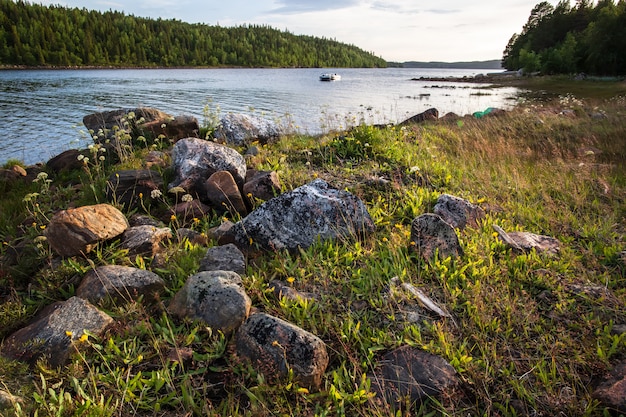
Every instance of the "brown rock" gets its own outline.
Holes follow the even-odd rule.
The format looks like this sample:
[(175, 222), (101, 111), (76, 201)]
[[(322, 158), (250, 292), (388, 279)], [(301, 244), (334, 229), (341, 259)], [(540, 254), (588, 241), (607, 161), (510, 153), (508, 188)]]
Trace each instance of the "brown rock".
[(54, 215), (44, 233), (51, 248), (59, 255), (68, 257), (90, 252), (95, 244), (121, 235), (130, 226), (124, 214), (114, 207), (107, 204), (97, 204), (99, 205), (86, 206), (62, 211)]
[(279, 178), (277, 173), (273, 171), (261, 171), (254, 174), (244, 185), (243, 189), (244, 195), (250, 197), (266, 201), (280, 194), (281, 192), (281, 188)]
[(239, 189), (231, 173), (227, 171), (218, 171), (211, 175), (205, 183), (208, 201), (219, 211), (227, 211), (233, 214), (237, 213), (243, 216), (247, 215), (247, 210)]
[(149, 225), (143, 225), (129, 228), (123, 233), (121, 247), (124, 249), (128, 249), (130, 255), (141, 255), (154, 256), (155, 254), (163, 249), (163, 241), (172, 238), (172, 233), (170, 228), (164, 227), (157, 227)]
[(83, 155), (85, 154), (75, 149), (71, 149), (63, 152), (59, 154), (47, 161), (46, 166), (52, 171), (57, 173), (76, 170), (81, 169), (84, 165), (82, 161), (78, 159), (79, 155)]
[(593, 397), (599, 400), (602, 404), (604, 406), (617, 412), (626, 413), (626, 362), (621, 362), (606, 376), (601, 383), (593, 393)]
[(163, 119), (159, 119), (144, 123), (139, 126), (140, 131), (145, 135), (146, 133), (150, 134), (153, 138), (157, 138), (161, 135), (174, 142), (180, 139), (191, 137), (198, 137), (200, 128), (199, 127), (198, 120), (192, 116), (183, 115), (172, 118)]

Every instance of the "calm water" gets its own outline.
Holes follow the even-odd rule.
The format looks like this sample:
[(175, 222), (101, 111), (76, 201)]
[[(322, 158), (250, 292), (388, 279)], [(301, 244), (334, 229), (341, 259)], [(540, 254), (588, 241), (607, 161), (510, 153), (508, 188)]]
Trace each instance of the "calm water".
[[(490, 107), (510, 108), (514, 105), (517, 92), (514, 88), (488, 89), (486, 84), (410, 81), (421, 76), (469, 76), (493, 70), (409, 69), (383, 69), (214, 69), (64, 70), (14, 70), (0, 71), (0, 164), (14, 157), (28, 164), (44, 161), (68, 148), (85, 147), (89, 140), (82, 122), (83, 116), (94, 112), (140, 106), (154, 107), (174, 115), (191, 114), (203, 122), (203, 109), (207, 103), (214, 112), (219, 108), (220, 114), (235, 112), (260, 115), (286, 123), (290, 119), (302, 133), (318, 134), (328, 129), (355, 123), (362, 118), (368, 123), (397, 122), (435, 106), (442, 115), (448, 112), (467, 114)], [(338, 72), (343, 78), (335, 82), (320, 82), (318, 78), (321, 72)]]

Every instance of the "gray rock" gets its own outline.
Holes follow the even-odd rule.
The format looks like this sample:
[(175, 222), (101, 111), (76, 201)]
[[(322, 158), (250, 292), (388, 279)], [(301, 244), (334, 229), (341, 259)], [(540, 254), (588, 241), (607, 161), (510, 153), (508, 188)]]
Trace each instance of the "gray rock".
[(66, 301), (47, 307), (34, 322), (9, 336), (5, 341), (2, 347), (2, 355), (11, 359), (23, 361), (33, 365), (42, 357), (47, 358), (49, 364), (54, 367), (60, 366), (66, 363), (71, 353), (76, 351), (72, 343), (78, 343), (85, 330), (97, 336), (101, 336), (108, 325), (114, 322), (112, 318), (86, 301), (78, 297), (73, 297)]
[(230, 230), (237, 245), (242, 248), (258, 247), (267, 250), (288, 250), (293, 251), (311, 246), (317, 240), (344, 238), (351, 238), (372, 232), (375, 227), (364, 203), (355, 196), (345, 191), (333, 189), (324, 181), (319, 179), (283, 194), (264, 203), (245, 218), (235, 224)]
[(557, 255), (560, 251), (560, 243), (557, 239), (547, 236), (535, 234), (528, 232), (506, 232), (497, 225), (493, 225), (494, 228), (503, 242), (518, 252), (529, 252), (533, 249), (540, 253), (546, 253), (550, 255)]
[(227, 171), (218, 171), (211, 175), (205, 183), (207, 199), (218, 212), (228, 212), (234, 215), (239, 214), (244, 217), (247, 213), (247, 209), (244, 200), (238, 187), (231, 173)]
[(237, 146), (242, 146), (249, 145), (256, 141), (262, 144), (273, 143), (279, 140), (281, 132), (279, 128), (275, 123), (259, 117), (241, 114), (229, 113), (221, 119), (219, 128), (215, 131), (214, 136), (216, 140)]
[(374, 398), (382, 405), (400, 409), (407, 401), (411, 404), (418, 404), (430, 397), (437, 397), (454, 389), (458, 383), (458, 379), (455, 369), (446, 361), (440, 357), (411, 346), (403, 346), (385, 355), (374, 371), (374, 375), (370, 375), (372, 383), (372, 391), (378, 394)]
[(245, 182), (243, 189), (244, 195), (253, 198), (265, 201), (269, 200), (281, 193), (281, 187), (279, 178), (277, 173), (273, 171), (259, 171), (261, 172), (256, 172)]
[(44, 233), (51, 248), (59, 255), (68, 257), (87, 253), (99, 242), (119, 236), (128, 228), (129, 224), (123, 213), (111, 205), (105, 204), (92, 205), (62, 211), (54, 215)]
[(595, 399), (599, 400), (602, 406), (621, 413), (626, 413), (626, 360), (614, 366), (616, 367), (607, 375), (603, 379), (592, 395)]
[(251, 301), (244, 289), (241, 278), (237, 273), (230, 271), (203, 271), (189, 277), (183, 287), (173, 298), (168, 308), (171, 314), (179, 318), (186, 317), (203, 321), (215, 331), (221, 331), (228, 334), (236, 330), (248, 316), (251, 306)]
[(129, 227), (122, 235), (121, 248), (129, 250), (129, 255), (142, 255), (153, 256), (164, 248), (163, 243), (165, 241), (172, 238), (172, 233), (170, 228), (162, 227), (161, 228), (149, 225)]
[(186, 240), (195, 245), (208, 246), (209, 242), (209, 238), (206, 234), (198, 232), (188, 228), (181, 227), (181, 228), (176, 229), (176, 236), (178, 241), (181, 242), (184, 240)]
[(107, 299), (116, 302), (127, 302), (135, 300), (140, 296), (148, 300), (155, 300), (155, 295), (162, 292), (165, 287), (165, 282), (157, 275), (153, 272), (136, 268), (117, 265), (105, 265), (92, 270), (85, 275), (76, 291), (76, 296), (87, 300), (92, 303), (96, 304), (103, 300)]
[(175, 178), (169, 185), (170, 189), (174, 187), (181, 187), (190, 193), (200, 196), (204, 195), (204, 188), (206, 180), (214, 173), (220, 171), (226, 171), (230, 172), (238, 186), (243, 186), (246, 173), (246, 165), (244, 157), (235, 150), (220, 144), (196, 138), (186, 138), (180, 140), (174, 145), (172, 159)]
[(480, 219), (484, 218), (485, 214), (484, 210), (478, 206), (473, 204), (466, 200), (447, 194), (443, 194), (438, 199), (433, 211), (449, 224), (455, 228), (463, 230), (466, 226), (477, 227)]
[(302, 292), (297, 290), (286, 283), (276, 280), (272, 280), (269, 284), (269, 289), (273, 290), (274, 295), (279, 299), (284, 298), (294, 301), (299, 301), (306, 300), (308, 301), (316, 299), (315, 295), (307, 292)]
[(419, 216), (412, 221), (411, 228), (411, 244), (410, 248), (417, 253), (423, 258), (427, 260), (432, 260), (437, 252), (439, 257), (442, 260), (450, 256), (455, 257), (459, 257), (463, 255), (463, 251), (459, 243), (458, 238), (454, 229), (451, 225), (447, 223), (439, 216), (435, 214), (428, 213)]
[(216, 271), (220, 270), (227, 271), (232, 271), (243, 276), (246, 271), (246, 264), (244, 255), (233, 243), (214, 247), (208, 249), (206, 254), (200, 263), (199, 271)]
[(299, 384), (314, 389), (319, 389), (325, 371), (329, 361), (328, 354), (324, 342), (316, 336), (290, 323), (264, 313), (258, 313), (251, 316), (238, 330), (236, 340), (236, 346), (237, 354), (241, 357), (246, 358), (268, 378), (285, 377), (291, 369), (296, 380)]

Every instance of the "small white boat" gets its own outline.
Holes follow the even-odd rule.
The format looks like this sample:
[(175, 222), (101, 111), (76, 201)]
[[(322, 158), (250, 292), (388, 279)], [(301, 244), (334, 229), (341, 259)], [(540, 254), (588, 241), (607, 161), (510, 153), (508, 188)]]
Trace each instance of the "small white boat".
[(342, 79), (340, 78), (342, 77), (338, 74), (334, 73), (324, 73), (320, 75), (320, 81), (334, 81)]

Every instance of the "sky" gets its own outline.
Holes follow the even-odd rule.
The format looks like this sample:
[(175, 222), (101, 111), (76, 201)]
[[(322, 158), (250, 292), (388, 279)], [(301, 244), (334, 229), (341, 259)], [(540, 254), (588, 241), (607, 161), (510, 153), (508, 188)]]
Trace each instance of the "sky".
[[(175, 19), (191, 23), (201, 23), (225, 27), (252, 24), (266, 25), (281, 30), (287, 30), (296, 35), (307, 35), (327, 38), (354, 45), (388, 61), (402, 62), (409, 61), (439, 61), (450, 62), (501, 59), (503, 51), (512, 35), (521, 31), (529, 16), (532, 9), (540, 0), (442, 0), (434, 1), (400, 0), (135, 0), (128, 2), (117, 0), (39, 0), (41, 4), (50, 4), (104, 11), (115, 10), (141, 17)], [(550, 1), (553, 6), (558, 1)]]

